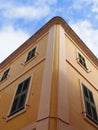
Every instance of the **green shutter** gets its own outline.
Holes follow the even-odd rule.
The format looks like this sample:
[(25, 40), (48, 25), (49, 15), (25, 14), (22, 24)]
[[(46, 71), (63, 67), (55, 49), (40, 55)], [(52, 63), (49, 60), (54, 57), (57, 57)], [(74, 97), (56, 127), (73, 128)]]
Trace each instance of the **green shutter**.
[(98, 124), (98, 118), (96, 108), (94, 101), (93, 94), (84, 84), (82, 84), (83, 88), (83, 92), (85, 104), (86, 112), (86, 116), (90, 119), (97, 124)]
[(10, 68), (6, 70), (3, 75), (1, 79), (1, 81), (2, 81), (7, 78)]
[(18, 112), (23, 109), (24, 109), (25, 105), (26, 98), (29, 86), (30, 78), (30, 77), (24, 81), (18, 85), (18, 86), (15, 96), (12, 107), (10, 113), (10, 115), (8, 116), (10, 116)]
[(86, 63), (84, 57), (79, 53), (78, 52), (79, 60), (80, 64), (86, 68), (87, 69)]
[(34, 48), (29, 52), (27, 57), (26, 62), (28, 61), (35, 56), (36, 51), (36, 47)]

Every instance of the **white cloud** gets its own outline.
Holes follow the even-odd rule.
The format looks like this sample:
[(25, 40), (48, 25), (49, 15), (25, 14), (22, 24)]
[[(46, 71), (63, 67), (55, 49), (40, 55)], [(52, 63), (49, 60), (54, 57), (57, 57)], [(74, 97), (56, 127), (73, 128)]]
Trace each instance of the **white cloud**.
[(70, 24), (73, 29), (74, 31), (75, 29), (75, 31), (78, 35), (85, 43), (96, 56), (98, 57), (98, 29), (94, 29), (89, 21), (85, 20), (86, 21), (80, 21), (75, 23), (71, 22)]
[[(1, 11), (0, 15), (2, 19), (3, 26), (4, 27), (0, 26), (2, 29), (0, 29), (0, 41), (2, 50), (1, 48), (0, 53), (0, 62), (6, 58), (9, 55), (25, 41), (29, 36), (30, 35), (26, 33), (21, 29), (15, 29), (15, 21), (18, 21), (19, 18), (24, 20), (24, 22), (27, 21), (25, 22), (32, 20), (39, 20), (44, 17), (51, 14), (50, 12), (52, 12), (51, 9), (52, 6), (50, 5), (56, 4), (57, 0), (43, 0), (38, 0), (34, 2), (35, 1), (30, 0), (26, 3), (21, 3), (17, 1), (9, 0), (10, 1), (5, 0), (1, 0), (0, 3), (0, 11)], [(9, 25), (7, 26), (6, 24), (10, 24), (10, 27)], [(29, 33), (29, 30), (28, 31)]]
[(89, 4), (93, 1), (89, 0), (75, 0), (72, 5), (72, 8), (76, 9), (80, 9), (84, 8), (84, 6)]
[[(61, 6), (58, 4), (58, 0), (39, 0), (35, 1), (29, 0), (28, 1), (27, 5), (23, 3), (21, 3), (15, 0), (16, 1), (10, 0), (1, 0), (0, 3), (0, 9), (1, 11), (0, 16), (6, 20), (4, 22), (2, 18), (3, 23), (3, 25), (5, 24), (9, 24), (10, 22), (10, 26), (6, 26), (1, 29), (3, 30), (0, 30), (0, 37), (1, 47), (0, 56), (4, 57), (2, 58), (4, 59), (0, 59), (0, 61), (3, 60), (10, 54), (26, 40), (29, 36), (30, 35), (26, 33), (25, 34), (23, 30), (19, 29), (15, 30), (13, 26), (12, 25), (16, 26), (13, 24), (16, 19), (17, 22), (19, 18), (24, 20), (24, 22), (26, 21), (29, 25), (29, 20), (31, 23), (31, 20), (39, 20), (44, 17), (45, 17), (45, 21), (46, 20), (50, 18), (56, 14), (58, 15), (59, 13), (63, 15), (61, 16), (68, 18), (69, 16), (71, 20), (73, 18), (68, 14), (74, 13), (73, 8), (76, 9), (83, 9), (85, 5), (86, 6), (85, 8), (90, 6), (91, 10), (88, 15), (90, 15), (87, 17), (91, 17), (93, 12), (94, 13), (95, 13), (97, 19), (98, 17), (98, 8), (97, 10), (98, 4), (98, 0), (76, 0), (72, 1), (72, 4), (66, 9), (64, 5)], [(98, 56), (97, 48), (98, 46), (98, 38), (97, 33), (98, 35), (98, 30), (93, 28), (90, 22), (86, 20), (84, 21), (75, 22), (78, 20), (76, 19), (73, 20), (76, 21), (71, 23), (72, 27), (83, 40), (92, 51)], [(65, 0), (65, 4), (66, 4), (66, 0)], [(71, 16), (73, 16), (72, 14)], [(64, 9), (63, 7), (64, 6)], [(81, 14), (80, 15), (81, 17)], [(9, 23), (6, 23), (7, 22)], [(29, 30), (28, 31), (29, 33)], [(6, 47), (7, 46), (9, 47)]]
[(44, 1), (40, 0), (37, 0), (35, 3), (38, 5), (51, 5), (56, 4), (58, 0), (42, 0)]
[(86, 6), (87, 6), (91, 5), (91, 12), (93, 12), (98, 13), (98, 0), (75, 0), (73, 3), (72, 7), (76, 9), (81, 9), (85, 7)]
[(92, 8), (92, 12), (95, 13), (96, 13), (96, 18), (98, 18), (98, 0), (93, 0), (94, 2)]
[(77, 0), (73, 3), (72, 8), (77, 9), (81, 9), (82, 7), (82, 1), (81, 0)]
[(2, 16), (8, 19), (16, 19), (20, 18), (24, 19), (29, 20), (39, 19), (48, 15), (51, 11), (52, 6), (50, 5), (53, 5), (57, 3), (57, 0), (48, 0), (50, 1), (45, 0), (41, 1), (43, 0), (38, 0), (34, 2), (32, 1), (31, 0), (31, 4), (24, 5), (26, 4), (22, 3), (24, 4), (18, 4), (20, 5), (13, 3), (15, 2), (7, 2), (3, 3), (3, 2), (1, 3), (0, 1), (0, 9), (2, 10), (1, 13)]
[(0, 63), (2, 61), (15, 50), (17, 49), (15, 48), (18, 48), (22, 43), (26, 41), (29, 36), (29, 35), (21, 30), (16, 30), (11, 26), (5, 26), (0, 32), (0, 42), (2, 50), (1, 48), (0, 51)]
[(3, 16), (10, 19), (16, 18), (14, 19), (21, 18), (29, 20), (38, 19), (39, 19), (44, 16), (46, 16), (49, 12), (50, 11), (48, 6), (43, 7), (39, 7), (27, 6), (22, 6), (18, 7), (10, 7), (5, 10), (3, 10)]

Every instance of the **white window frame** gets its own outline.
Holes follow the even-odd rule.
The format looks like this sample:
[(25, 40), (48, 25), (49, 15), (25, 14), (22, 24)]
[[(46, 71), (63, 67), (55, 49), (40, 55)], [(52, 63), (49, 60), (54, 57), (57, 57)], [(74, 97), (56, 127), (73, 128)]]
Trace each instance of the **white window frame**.
[[(26, 56), (25, 60), (25, 64), (29, 63), (31, 61), (35, 58), (37, 57), (38, 53), (38, 45), (37, 45), (33, 47), (31, 47), (33, 48), (29, 50)], [(35, 47), (36, 49), (35, 53), (34, 57), (33, 57), (28, 60), (27, 59), (29, 52), (33, 50)]]
[[(86, 58), (85, 57), (81, 52), (77, 50), (76, 53), (76, 58), (79, 65), (87, 72), (89, 72), (89, 71)], [(79, 54), (83, 57), (85, 61), (86, 67), (81, 64), (79, 60)]]
[[(1, 83), (7, 79), (8, 79), (11, 68), (10, 67), (8, 68), (4, 71), (3, 72), (2, 76), (0, 80), (0, 84)], [(2, 79), (4, 75), (4, 73), (8, 70), (9, 70), (7, 75), (6, 78)]]
[[(11, 104), (9, 108), (8, 115), (7, 113), (6, 121), (8, 121), (13, 118), (21, 114), (26, 111), (29, 105), (28, 103), (27, 105), (28, 101), (28, 100), (30, 92), (32, 80), (32, 76), (29, 76), (27, 77), (23, 80), (20, 82), (19, 83), (16, 88), (12, 99)], [(23, 109), (16, 113), (10, 116), (9, 116), (11, 111), (14, 100), (16, 93), (18, 87), (20, 83), (21, 83), (25, 80), (29, 78), (30, 77), (31, 77), (28, 90), (25, 102), (24, 109)]]
[[(86, 113), (85, 100), (84, 99), (83, 88), (82, 84), (83, 84), (90, 90), (87, 86), (89, 86), (85, 84), (87, 83), (84, 83), (84, 82), (80, 80), (81, 93), (82, 101), (82, 112), (84, 119), (93, 125), (98, 128), (98, 125), (92, 121), (92, 120), (87, 117)], [(96, 108), (97, 114), (98, 117), (98, 112)], [(94, 95), (93, 96), (94, 98)]]

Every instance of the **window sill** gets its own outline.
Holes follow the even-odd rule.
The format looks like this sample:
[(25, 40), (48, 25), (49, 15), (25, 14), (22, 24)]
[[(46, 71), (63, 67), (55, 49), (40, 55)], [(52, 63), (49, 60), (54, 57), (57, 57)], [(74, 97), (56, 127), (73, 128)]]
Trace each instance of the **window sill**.
[(84, 119), (89, 123), (97, 128), (98, 128), (98, 125), (95, 123), (90, 119), (86, 116), (86, 112), (84, 115)]
[(92, 72), (87, 68), (86, 68), (80, 63), (78, 59), (77, 60), (78, 64), (88, 73)]
[(10, 76), (9, 74), (5, 79), (1, 80), (0, 79), (0, 84), (4, 83), (7, 79), (8, 81), (8, 79)]
[(12, 119), (16, 117), (25, 112), (26, 112), (27, 108), (27, 106), (25, 106), (24, 109), (23, 109), (20, 111), (10, 116), (9, 114), (6, 118), (6, 120), (7, 122)]
[(24, 66), (28, 64), (38, 56), (38, 53), (36, 53), (34, 57), (33, 56), (30, 60), (23, 62), (25, 63), (22, 63), (20, 64)]

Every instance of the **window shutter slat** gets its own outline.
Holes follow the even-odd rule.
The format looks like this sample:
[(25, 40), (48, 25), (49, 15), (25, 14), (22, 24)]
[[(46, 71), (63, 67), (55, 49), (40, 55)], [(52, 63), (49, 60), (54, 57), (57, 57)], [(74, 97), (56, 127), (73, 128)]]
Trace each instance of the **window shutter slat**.
[(29, 86), (30, 78), (32, 77), (29, 77), (29, 78), (25, 80), (21, 83), (19, 84), (16, 92), (12, 107), (10, 113), (10, 115), (8, 116), (10, 116), (16, 113), (24, 108), (25, 103), (28, 90)]
[(38, 47), (33, 48), (28, 54), (27, 56), (26, 63), (28, 61), (35, 56), (36, 52), (36, 48)]
[(83, 91), (84, 98), (86, 111), (86, 116), (90, 119), (97, 124), (98, 124), (98, 117), (95, 104), (94, 102), (93, 93), (83, 84), (82, 83)]

